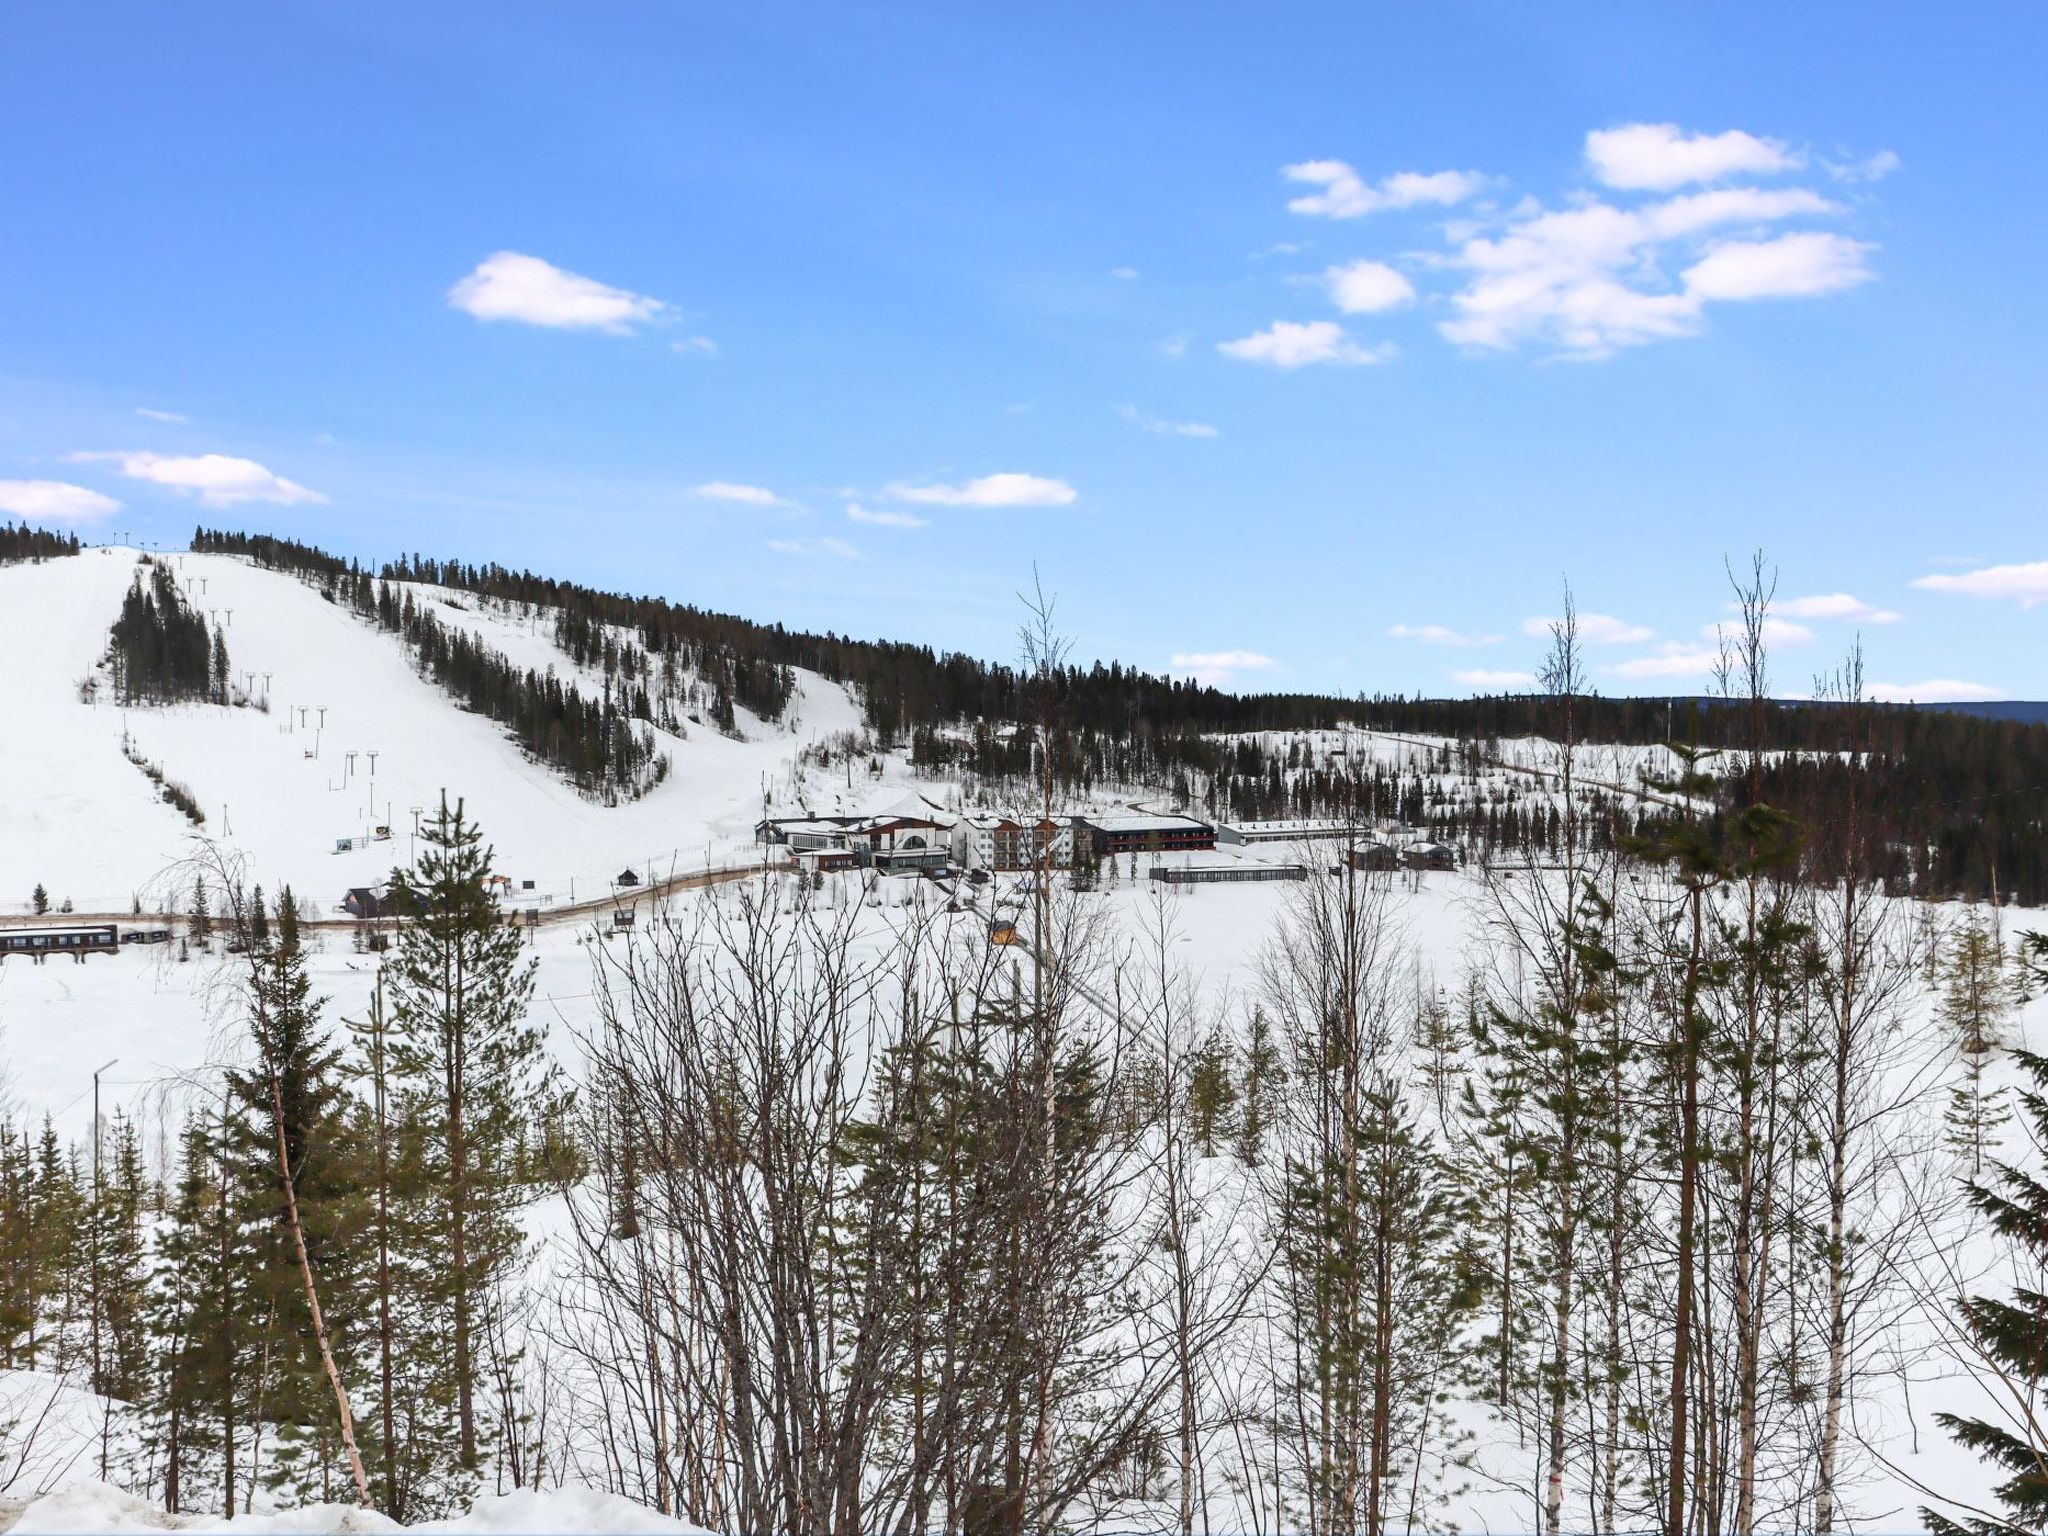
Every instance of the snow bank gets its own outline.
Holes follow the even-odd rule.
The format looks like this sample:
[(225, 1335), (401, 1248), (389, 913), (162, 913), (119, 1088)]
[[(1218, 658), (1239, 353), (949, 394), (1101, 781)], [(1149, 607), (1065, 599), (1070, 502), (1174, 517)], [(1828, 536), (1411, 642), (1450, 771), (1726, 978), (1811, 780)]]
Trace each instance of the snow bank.
[(167, 1531), (230, 1532), (238, 1536), (321, 1536), (405, 1530), (521, 1536), (525, 1533), (696, 1533), (702, 1529), (617, 1496), (585, 1490), (525, 1491), (481, 1499), (469, 1512), (459, 1517), (404, 1528), (373, 1511), (342, 1504), (311, 1505), (281, 1512), (244, 1515), (231, 1522), (205, 1515), (169, 1515), (160, 1508), (104, 1483), (84, 1482), (29, 1501), (0, 1503), (0, 1531), (30, 1536)]

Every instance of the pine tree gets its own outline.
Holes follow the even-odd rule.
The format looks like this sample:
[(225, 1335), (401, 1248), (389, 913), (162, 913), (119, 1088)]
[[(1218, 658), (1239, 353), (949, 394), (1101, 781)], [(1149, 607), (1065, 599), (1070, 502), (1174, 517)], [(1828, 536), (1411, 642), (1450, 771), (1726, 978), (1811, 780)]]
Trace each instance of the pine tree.
[(1234, 1050), (1219, 1025), (1212, 1028), (1194, 1052), (1187, 1085), (1187, 1113), (1194, 1142), (1202, 1157), (1215, 1157), (1218, 1144), (1230, 1136), (1234, 1129), (1240, 1095), (1234, 1078)]
[(1941, 992), (1936, 1014), (1952, 1036), (1962, 1065), (1963, 1081), (1950, 1090), (1950, 1102), (1944, 1117), (1948, 1143), (1969, 1157), (1973, 1178), (1982, 1172), (1985, 1146), (2009, 1117), (2003, 1090), (1985, 1088), (1985, 1071), (2004, 1043), (2004, 1024), (2019, 1004), (2019, 977), (2007, 970), (2004, 953), (1988, 922), (1973, 908), (1952, 940), (1940, 969)]
[(440, 1280), (430, 1256), (439, 1250), (435, 1194), (426, 1176), (426, 1130), (395, 1090), (396, 1023), (385, 1006), (381, 974), (365, 1018), (348, 1023), (355, 1045), (350, 1067), (367, 1097), (362, 1166), (367, 1186), (362, 1360), (374, 1383), (363, 1443), (382, 1514), (405, 1523), (452, 1512), (450, 1470), (455, 1461), (453, 1370), (441, 1340)]
[(145, 1251), (142, 1231), (147, 1189), (140, 1139), (132, 1122), (117, 1112), (110, 1132), (93, 1220), (97, 1267), (95, 1282), (102, 1338), (96, 1391), (120, 1401), (132, 1402), (142, 1398), (148, 1364), (149, 1342), (144, 1329)]
[[(1992, 1490), (2006, 1512), (2006, 1519), (1967, 1517), (1958, 1522), (1926, 1507), (1920, 1512), (1934, 1536), (2012, 1536), (2048, 1528), (2048, 1396), (2041, 1388), (2048, 1371), (2048, 1295), (2030, 1286), (2007, 1298), (1973, 1294), (1956, 1304), (1961, 1324), (1982, 1363), (1998, 1377), (1999, 1414), (1992, 1420), (1939, 1411), (1935, 1417), (1959, 1443), (2009, 1475)], [(2048, 1185), (2039, 1174), (1994, 1160), (1992, 1178), (1967, 1184), (1967, 1202), (1990, 1222), (1991, 1229), (2023, 1255), (2026, 1267), (2036, 1274), (2048, 1266)], [(2048, 1058), (2019, 1050), (2013, 1053), (2033, 1086), (2019, 1095), (2037, 1152), (2048, 1148)]]
[(31, 904), (34, 914), (39, 916), (46, 915), (50, 909), (50, 901), (46, 887), (39, 881), (34, 888), (31, 897)]
[(1243, 1074), (1239, 1098), (1240, 1106), (1234, 1150), (1239, 1160), (1252, 1169), (1260, 1166), (1268, 1142), (1280, 1114), (1282, 1095), (1286, 1086), (1286, 1070), (1272, 1020), (1263, 1009), (1254, 1008), (1249, 1024), (1243, 1054)]
[(204, 949), (210, 945), (214, 927), (214, 922), (210, 895), (203, 872), (195, 877), (187, 923), (187, 935), (191, 942)]
[(521, 1235), (514, 1213), (524, 1193), (517, 1185), (524, 1132), (559, 1116), (562, 1099), (539, 1032), (524, 1019), (533, 984), (534, 962), (522, 962), (522, 939), (488, 892), (491, 852), (458, 800), (451, 808), (444, 794), (437, 812), (422, 828), (419, 867), (400, 876), (400, 910), (408, 914), (390, 970), (396, 1030), (392, 1061), (405, 1111), (424, 1127), (429, 1182), (441, 1207), (430, 1242), (433, 1269), (445, 1291), (447, 1343), (453, 1373), (459, 1461), (466, 1471), (480, 1465), (480, 1436), (475, 1398), (481, 1346), (488, 1335), (499, 1289), (518, 1260)]
[(157, 1357), (153, 1388), (143, 1404), (148, 1435), (162, 1448), (164, 1502), (169, 1513), (206, 1505), (212, 1492), (225, 1486), (227, 1437), (232, 1434), (240, 1373), (235, 1355), (234, 1313), (242, 1306), (241, 1265), (230, 1265), (224, 1238), (229, 1221), (217, 1137), (202, 1118), (189, 1120), (182, 1135), (176, 1180), (167, 1198), (146, 1304)]

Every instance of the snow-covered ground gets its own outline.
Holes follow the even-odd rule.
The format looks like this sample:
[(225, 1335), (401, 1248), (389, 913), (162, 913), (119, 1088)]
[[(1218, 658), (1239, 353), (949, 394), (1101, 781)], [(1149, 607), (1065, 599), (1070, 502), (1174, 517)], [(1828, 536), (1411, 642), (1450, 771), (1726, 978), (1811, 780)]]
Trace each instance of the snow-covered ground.
[[(496, 847), (499, 870), (557, 901), (599, 894), (624, 865), (659, 874), (752, 858), (752, 827), (764, 811), (879, 809), (917, 795), (957, 804), (960, 788), (914, 777), (901, 759), (806, 769), (804, 748), (859, 733), (859, 707), (842, 687), (805, 674), (787, 722), (741, 718), (741, 740), (700, 725), (665, 741), (670, 777), (640, 802), (609, 808), (589, 801), (414, 672), (401, 646), (294, 578), (223, 556), (170, 556), (195, 605), (220, 616), (236, 678), (272, 708), (128, 709), (80, 699), (137, 564), (134, 551), (106, 550), (36, 566), (0, 567), (0, 655), (10, 659), (11, 692), (0, 704), (0, 915), (21, 913), (36, 882), (80, 911), (122, 913), (190, 853), (192, 828), (123, 754), (123, 738), (199, 799), (209, 836), (247, 860), (249, 877), (332, 908), (347, 886), (370, 883), (409, 857), (413, 808), (459, 793)], [(189, 1076), (238, 1054), (240, 1021), (218, 1014), (217, 959), (178, 961), (174, 945), (76, 964), (0, 964), (0, 1081), (15, 1112), (50, 1116), (67, 1139), (89, 1131), (93, 1070), (106, 1062), (100, 1108), (135, 1118), (153, 1155), (175, 1136)], [(21, 1417), (14, 1400), (52, 1403), (50, 1431), (0, 1504), (0, 1531), (196, 1529), (93, 1480), (105, 1405), (44, 1378), (0, 1378), (0, 1416)], [(1894, 1381), (1873, 1386), (1856, 1411), (1893, 1463), (1857, 1492), (1873, 1530), (1915, 1530), (1922, 1489), (1967, 1494), (1986, 1481), (1929, 1418), (1962, 1400), (1922, 1361), (1907, 1409)], [(1290, 883), (1180, 886), (1167, 895), (1176, 948), (1212, 1004), (1255, 989), (1258, 958), (1293, 887)], [(1395, 905), (1423, 980), (1456, 990), (1471, 958), (1478, 883), (1464, 873), (1397, 876)], [(591, 945), (627, 943), (579, 922), (536, 929), (537, 1010), (564, 1065), (575, 1071), (575, 1040), (591, 1020)], [(634, 1504), (570, 1492), (491, 1500), (445, 1530), (683, 1530)], [(1268, 739), (1323, 762), (1341, 753), (1450, 781), (1464, 773), (1455, 742), (1346, 730)], [(574, 673), (542, 617), (480, 608), (463, 595), (418, 588), (443, 622), (477, 631), (519, 665)], [(374, 967), (341, 930), (315, 933), (312, 973), (332, 1022), (361, 1013)], [(360, 1511), (324, 1506), (235, 1521), (239, 1531), (382, 1530), (389, 1525)], [(1464, 1528), (1528, 1529), (1529, 1495), (1496, 1485), (1478, 1491), (1457, 1513)], [(1158, 889), (1124, 868), (1093, 898), (1126, 934), (1136, 933)], [(1502, 742), (1496, 779), (1539, 797), (1556, 754), (1543, 742)], [(1586, 748), (1579, 770), (1588, 781), (1631, 785), (1659, 750)], [(1198, 864), (1248, 860), (1329, 862), (1336, 845), (1280, 843), (1174, 861)], [(923, 881), (879, 881), (865, 923), (869, 943), (885, 942), (894, 905), (934, 893)], [(2048, 1045), (2048, 999), (2036, 999), (2020, 1026), (2020, 1044)], [(341, 854), (333, 847), (381, 822), (397, 835)], [(863, 901), (863, 877), (839, 876), (823, 899)], [(954, 922), (984, 924), (994, 891)], [(2048, 927), (2048, 920), (2016, 914), (2016, 927)], [(1503, 1448), (1501, 1473), (1523, 1463)]]
[[(9, 658), (9, 694), (0, 704), (0, 914), (23, 912), (37, 882), (80, 912), (123, 913), (189, 851), (192, 827), (122, 752), (123, 739), (197, 797), (210, 838), (247, 857), (249, 878), (272, 889), (288, 881), (303, 897), (331, 909), (349, 886), (370, 884), (410, 857), (414, 811), (459, 794), (497, 848), (500, 871), (558, 901), (598, 894), (624, 866), (660, 874), (748, 856), (766, 795), (788, 792), (792, 761), (801, 745), (859, 729), (859, 709), (842, 687), (804, 673), (787, 721), (770, 724), (740, 713), (742, 740), (692, 725), (686, 740), (659, 733), (672, 764), (669, 779), (639, 801), (608, 808), (584, 798), (548, 767), (529, 761), (490, 719), (460, 711), (440, 689), (416, 675), (399, 640), (368, 625), (294, 577), (224, 555), (168, 555), (194, 605), (223, 625), (236, 684), (270, 700), (270, 711), (201, 705), (123, 710), (102, 690), (98, 704), (81, 702), (78, 689), (100, 658), (137, 564), (135, 551), (107, 548), (41, 564), (0, 566), (0, 655)], [(508, 619), (427, 588), (438, 618), (478, 631), (516, 664), (574, 675), (575, 665), (553, 645), (547, 624)], [(862, 783), (863, 792), (905, 792), (910, 780), (900, 768), (889, 784)], [(377, 825), (393, 829), (391, 842), (367, 841)]]

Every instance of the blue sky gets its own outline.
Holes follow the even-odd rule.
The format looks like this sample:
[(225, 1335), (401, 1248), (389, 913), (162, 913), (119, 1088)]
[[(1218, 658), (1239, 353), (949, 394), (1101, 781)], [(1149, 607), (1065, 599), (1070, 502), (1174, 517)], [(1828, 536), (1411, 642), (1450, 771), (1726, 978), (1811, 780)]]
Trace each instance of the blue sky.
[(1801, 695), (1861, 632), (1873, 680), (1902, 695), (2048, 697), (2042, 250), (2048, 243), (2044, 20), (2034, 6), (981, 6), (72, 5), (16, 11), (0, 64), (0, 510), (140, 540), (180, 541), (196, 521), (276, 531), (370, 558), (409, 548), (505, 563), (797, 624), (1005, 656), (1035, 562), (1083, 653), (1254, 687), (1455, 693), (1517, 684), (1566, 577), (1595, 624), (1594, 681), (1605, 692), (1695, 691), (1728, 597), (1722, 559), (1763, 547), (1781, 570), (1778, 690)]

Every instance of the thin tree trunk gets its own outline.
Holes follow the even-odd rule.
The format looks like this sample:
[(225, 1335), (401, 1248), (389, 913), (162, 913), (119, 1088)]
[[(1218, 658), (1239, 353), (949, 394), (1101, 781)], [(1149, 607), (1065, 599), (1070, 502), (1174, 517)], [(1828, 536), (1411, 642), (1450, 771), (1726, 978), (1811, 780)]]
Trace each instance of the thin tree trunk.
[(368, 1509), (375, 1506), (355, 1439), (354, 1422), (348, 1396), (333, 1355), (304, 1236), (295, 1192), (295, 1178), (290, 1167), (281, 1086), (275, 1071), (271, 1075), (273, 1113), (279, 1165), (286, 1201), (288, 1219), (321, 1361), (335, 1399), (342, 1442), (346, 1452), (359, 1504)]

